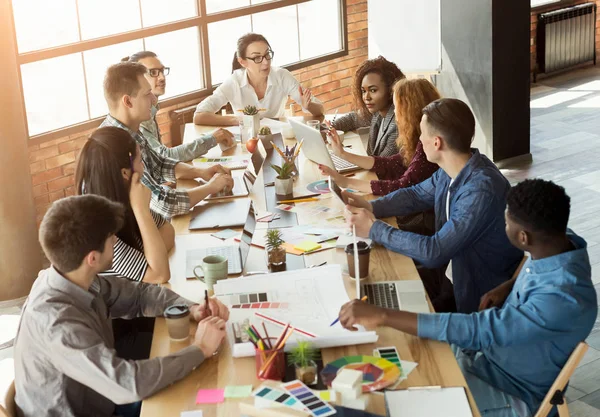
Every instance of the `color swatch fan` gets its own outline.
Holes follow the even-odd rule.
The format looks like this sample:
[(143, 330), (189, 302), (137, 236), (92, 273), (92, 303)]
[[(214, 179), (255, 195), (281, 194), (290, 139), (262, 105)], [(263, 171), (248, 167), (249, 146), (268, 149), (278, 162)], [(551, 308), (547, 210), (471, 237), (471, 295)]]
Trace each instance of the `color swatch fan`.
[(323, 381), (329, 387), (337, 375), (342, 369), (351, 369), (363, 372), (362, 389), (363, 394), (383, 389), (395, 383), (399, 378), (401, 373), (398, 367), (394, 364), (386, 359), (363, 355), (349, 356), (338, 359), (328, 364), (321, 373)]

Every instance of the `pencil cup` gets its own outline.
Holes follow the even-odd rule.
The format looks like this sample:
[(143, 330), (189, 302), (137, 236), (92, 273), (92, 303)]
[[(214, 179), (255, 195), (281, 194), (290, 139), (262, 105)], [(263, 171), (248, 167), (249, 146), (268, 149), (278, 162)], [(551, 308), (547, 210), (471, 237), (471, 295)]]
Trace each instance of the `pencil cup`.
[[(261, 350), (255, 347), (255, 360), (257, 377), (262, 380), (270, 379), (271, 380), (282, 381), (285, 375), (286, 367), (285, 353), (283, 349), (273, 350), (275, 349)], [(268, 338), (271, 344), (276, 344), (276, 338)]]
[[(364, 279), (368, 276), (369, 272), (370, 247), (363, 241), (357, 242), (359, 263), (359, 267), (360, 279)], [(355, 278), (356, 276), (355, 272), (354, 249), (354, 244), (350, 244), (346, 246), (345, 251), (347, 257), (348, 269), (350, 277)]]
[(185, 305), (174, 305), (166, 308), (164, 315), (166, 319), (169, 336), (172, 341), (179, 341), (186, 340), (189, 336), (189, 314), (190, 316), (189, 308)]

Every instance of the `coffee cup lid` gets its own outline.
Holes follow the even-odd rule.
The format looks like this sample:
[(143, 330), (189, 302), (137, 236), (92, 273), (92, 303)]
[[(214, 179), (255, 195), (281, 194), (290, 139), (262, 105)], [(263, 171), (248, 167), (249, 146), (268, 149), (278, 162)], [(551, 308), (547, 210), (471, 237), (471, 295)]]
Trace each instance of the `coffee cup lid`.
[(188, 306), (182, 304), (180, 305), (175, 305), (168, 307), (165, 311), (164, 316), (167, 318), (180, 318), (189, 315), (189, 310)]
[[(362, 241), (358, 241), (357, 243), (358, 253), (361, 254), (367, 253), (371, 250), (369, 246), (366, 242)], [(345, 252), (349, 254), (353, 254), (354, 252), (354, 245), (353, 243), (346, 245)]]

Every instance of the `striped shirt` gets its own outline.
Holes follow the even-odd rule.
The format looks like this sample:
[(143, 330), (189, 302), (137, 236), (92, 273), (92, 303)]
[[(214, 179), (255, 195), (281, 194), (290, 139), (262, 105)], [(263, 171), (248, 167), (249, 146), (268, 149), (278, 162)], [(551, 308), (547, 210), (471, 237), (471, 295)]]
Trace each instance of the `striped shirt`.
[[(114, 247), (114, 253), (112, 268), (98, 275), (102, 276), (121, 276), (131, 280), (140, 282), (142, 281), (148, 267), (148, 264), (143, 251), (143, 242), (141, 238), (137, 236), (135, 238), (140, 250), (129, 245), (117, 237)], [(164, 218), (151, 210), (151, 214), (155, 224), (159, 229), (167, 222)]]
[(188, 213), (190, 209), (190, 201), (187, 191), (174, 189), (162, 184), (166, 182), (176, 182), (175, 171), (175, 166), (179, 161), (160, 155), (154, 151), (142, 134), (139, 131), (135, 132), (113, 117), (109, 114), (103, 122), (100, 127), (112, 126), (120, 128), (128, 132), (136, 141), (140, 146), (144, 168), (144, 173), (142, 177), (142, 183), (150, 189), (152, 193), (150, 207), (155, 212), (168, 219), (174, 216)]

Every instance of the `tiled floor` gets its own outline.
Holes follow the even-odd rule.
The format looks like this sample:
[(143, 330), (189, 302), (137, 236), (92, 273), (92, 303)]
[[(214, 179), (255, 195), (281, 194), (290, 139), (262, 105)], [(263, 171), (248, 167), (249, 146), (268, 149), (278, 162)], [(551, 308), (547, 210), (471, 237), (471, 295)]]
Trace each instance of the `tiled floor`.
[[(539, 177), (557, 182), (564, 187), (571, 198), (571, 217), (569, 226), (587, 240), (594, 284), (600, 300), (600, 69), (591, 68), (577, 71), (541, 82), (531, 90), (531, 151), (534, 161), (530, 164), (520, 164), (502, 171), (512, 183), (526, 178)], [(600, 320), (597, 319), (594, 329), (587, 341), (590, 348), (571, 380), (567, 395), (571, 417), (600, 417)]]
[[(600, 69), (591, 68), (572, 72), (566, 75), (542, 81), (532, 88), (531, 107), (531, 151), (534, 162), (508, 167), (502, 171), (512, 183), (528, 178), (537, 177), (552, 180), (565, 187), (571, 197), (572, 207), (570, 227), (587, 240), (596, 292), (600, 294)], [(596, 320), (594, 330), (588, 339), (590, 349), (571, 380), (567, 395), (571, 417), (600, 417), (600, 320)], [(0, 349), (0, 361), (12, 357), (12, 348)], [(1, 314), (14, 314), (14, 308)]]

